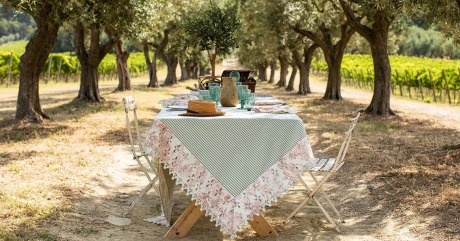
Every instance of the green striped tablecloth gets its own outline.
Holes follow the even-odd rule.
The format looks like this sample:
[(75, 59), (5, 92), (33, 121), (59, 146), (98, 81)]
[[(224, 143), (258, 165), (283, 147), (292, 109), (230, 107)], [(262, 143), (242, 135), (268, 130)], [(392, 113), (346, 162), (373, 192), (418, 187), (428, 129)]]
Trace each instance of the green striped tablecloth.
[(193, 117), (177, 116), (184, 112), (162, 110), (157, 116), (148, 138), (150, 145), (155, 149), (158, 156), (170, 170), (177, 182), (201, 205), (208, 215), (220, 225), (222, 230), (233, 236), (253, 215), (263, 209), (291, 186), (297, 174), (314, 165), (314, 157), (301, 119), (296, 114), (280, 114), (256, 113), (234, 108), (221, 108), (227, 114), (216, 117)]

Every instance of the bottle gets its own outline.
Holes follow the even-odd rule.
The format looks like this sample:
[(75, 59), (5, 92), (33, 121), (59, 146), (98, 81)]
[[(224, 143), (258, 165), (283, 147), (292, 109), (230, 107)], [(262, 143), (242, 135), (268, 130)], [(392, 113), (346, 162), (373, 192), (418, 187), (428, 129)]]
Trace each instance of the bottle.
[(234, 77), (221, 77), (222, 81), (221, 95), (220, 100), (222, 107), (236, 107), (238, 103), (238, 91), (236, 85), (236, 78)]

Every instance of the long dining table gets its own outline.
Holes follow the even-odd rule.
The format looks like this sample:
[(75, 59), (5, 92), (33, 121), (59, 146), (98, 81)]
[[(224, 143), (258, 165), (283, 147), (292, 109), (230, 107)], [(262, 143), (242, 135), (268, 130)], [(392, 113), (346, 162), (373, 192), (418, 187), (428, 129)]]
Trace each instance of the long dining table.
[(164, 236), (166, 237), (184, 237), (201, 215), (206, 215), (219, 226), (222, 232), (234, 238), (247, 222), (253, 227), (259, 236), (277, 236), (276, 232), (261, 213), (293, 185), (297, 175), (314, 166), (314, 155), (302, 120), (295, 114), (257, 113), (232, 107), (223, 108), (219, 108), (225, 112), (224, 116), (205, 117), (179, 116), (183, 111), (164, 107), (157, 115), (147, 137), (147, 144), (155, 151), (155, 157), (159, 162), (160, 188), (163, 212), (170, 223), (171, 219), (174, 185), (178, 184), (191, 198), (191, 202)]

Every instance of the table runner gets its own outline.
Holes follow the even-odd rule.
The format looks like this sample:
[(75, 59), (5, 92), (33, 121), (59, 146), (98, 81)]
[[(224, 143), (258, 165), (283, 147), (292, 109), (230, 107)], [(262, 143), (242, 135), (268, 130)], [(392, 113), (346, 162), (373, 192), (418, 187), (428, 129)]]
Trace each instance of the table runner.
[(297, 174), (314, 165), (314, 157), (302, 121), (298, 116), (291, 114), (271, 114), (250, 112), (233, 108), (222, 108), (226, 115), (218, 117), (191, 117), (177, 116), (182, 112), (162, 110), (157, 116), (147, 139), (150, 146), (154, 149), (156, 154), (170, 171), (176, 181), (202, 208), (210, 218), (220, 226), (221, 230), (234, 237), (244, 224), (255, 214), (264, 209), (289, 188), (295, 180)]

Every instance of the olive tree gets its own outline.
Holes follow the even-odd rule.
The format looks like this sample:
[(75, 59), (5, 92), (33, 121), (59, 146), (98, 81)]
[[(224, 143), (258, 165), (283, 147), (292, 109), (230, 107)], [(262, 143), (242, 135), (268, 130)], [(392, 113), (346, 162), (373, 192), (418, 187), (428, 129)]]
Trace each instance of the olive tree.
[[(314, 44), (312, 47), (318, 46), (322, 51), (328, 67), (328, 74), (327, 85), (323, 99), (341, 100), (341, 74), (340, 70), (344, 53), (349, 40), (355, 31), (350, 25), (340, 8), (338, 1), (334, 0), (315, 0), (305, 1), (291, 0), (290, 14), (292, 29), (298, 33), (310, 39)], [(307, 53), (312, 57), (314, 49), (310, 49)]]
[[(239, 38), (240, 46), (237, 52), (240, 62), (249, 68), (253, 68), (257, 70), (259, 81), (265, 81), (269, 80), (274, 82), (274, 63), (279, 57), (278, 52), (284, 48), (281, 45), (282, 39), (285, 34), (284, 30), (279, 30), (281, 20), (279, 19), (281, 11), (278, 9), (283, 9), (282, 5), (277, 5), (279, 1), (253, 0), (255, 1), (243, 1), (240, 6), (239, 15), (241, 18), (241, 27), (239, 30)], [(268, 65), (271, 67), (270, 77), (268, 79), (267, 72)]]
[(117, 89), (117, 91), (131, 90), (131, 79), (127, 62), (130, 54), (128, 51), (123, 48), (123, 41), (127, 39), (136, 41), (140, 40), (139, 36), (143, 34), (145, 24), (157, 20), (156, 12), (152, 10), (159, 1), (140, 0), (136, 1), (126, 0), (117, 0), (117, 5), (110, 14), (105, 16), (107, 19), (105, 27), (105, 31), (109, 37), (109, 38), (114, 40), (113, 48), (116, 54), (117, 73), (119, 82)]
[[(189, 16), (197, 9), (201, 9), (203, 2), (202, 0), (176, 1), (163, 0), (151, 1), (146, 0), (144, 7), (147, 11), (149, 17), (140, 21), (137, 30), (137, 34), (135, 38), (142, 42), (145, 59), (149, 72), (149, 82), (147, 86), (155, 88), (160, 86), (157, 75), (157, 60), (161, 59), (166, 63), (169, 70), (167, 77), (163, 85), (170, 85), (176, 83), (175, 71), (173, 65), (177, 67), (177, 63), (179, 56), (174, 56), (181, 53), (173, 53), (172, 49), (177, 49), (183, 45), (180, 41), (174, 41), (179, 38), (185, 39), (179, 27), (185, 16)], [(153, 48), (153, 57), (150, 53)]]
[(80, 89), (76, 99), (79, 101), (85, 101), (100, 102), (104, 101), (99, 92), (98, 82), (99, 82), (98, 66), (110, 50), (114, 47), (117, 54), (117, 63), (119, 79), (119, 85), (117, 89), (122, 90), (130, 89), (130, 79), (128, 71), (127, 62), (129, 55), (122, 47), (122, 38), (135, 38), (142, 27), (142, 22), (151, 20), (152, 13), (149, 11), (148, 4), (152, 1), (144, 0), (135, 1), (127, 0), (114, 1), (104, 0), (99, 1), (87, 0), (80, 0), (73, 10), (73, 18), (68, 21), (72, 22), (74, 30), (74, 40), (77, 56), (81, 66)]
[[(312, 62), (314, 54), (319, 45), (311, 41), (309, 41), (304, 38), (298, 38), (300, 43), (296, 45), (291, 46), (292, 57), (299, 71), (299, 85), (297, 94), (301, 94), (305, 95), (312, 92), (310, 86), (310, 82), (309, 78), (311, 67)], [(290, 80), (287, 90), (291, 90), (293, 88), (293, 84)]]
[(401, 14), (404, 5), (404, 1), (389, 1), (383, 0), (379, 1), (367, 0), (339, 0), (341, 6), (351, 27), (355, 30), (369, 42), (371, 49), (371, 54), (373, 59), (374, 71), (374, 87), (373, 96), (370, 105), (366, 108), (366, 112), (375, 115), (385, 116), (394, 114), (390, 107), (391, 85), (391, 69), (388, 52), (388, 43), (390, 27), (397, 16)]
[(207, 51), (211, 66), (211, 72), (212, 78), (215, 78), (215, 71), (216, 57), (221, 55), (224, 56), (230, 53), (232, 49), (236, 48), (238, 45), (237, 43), (236, 32), (240, 25), (240, 21), (237, 15), (237, 8), (228, 2), (221, 8), (211, 1), (209, 5), (201, 10), (198, 14), (191, 18), (186, 19), (184, 26), (186, 33), (190, 35), (188, 44), (194, 46), (198, 46), (203, 50)]
[(25, 12), (31, 16), (35, 21), (37, 25), (37, 29), (26, 46), (25, 52), (20, 58), (20, 69), (19, 88), (16, 111), (16, 120), (30, 120), (36, 122), (40, 122), (50, 117), (42, 111), (39, 95), (39, 79), (42, 68), (53, 48), (57, 40), (57, 35), (60, 25), (66, 20), (69, 15), (69, 10), (75, 1), (41, 0), (0, 0), (0, 4), (7, 8), (13, 8), (17, 11)]
[(286, 1), (272, 0), (269, 1), (256, 1), (254, 8), (258, 9), (258, 16), (256, 17), (250, 12), (246, 16), (246, 21), (251, 21), (253, 25), (257, 27), (257, 29), (253, 29), (249, 31), (257, 31), (264, 32), (267, 38), (261, 39), (256, 39), (256, 44), (263, 41), (267, 41), (266, 45), (270, 47), (268, 56), (266, 56), (270, 64), (271, 70), (269, 83), (274, 83), (274, 76), (276, 65), (276, 59), (279, 64), (279, 81), (275, 84), (279, 87), (285, 87), (288, 70), (292, 57), (289, 47), (292, 43), (294, 39), (288, 25), (286, 23), (286, 17), (283, 10), (287, 8)]

